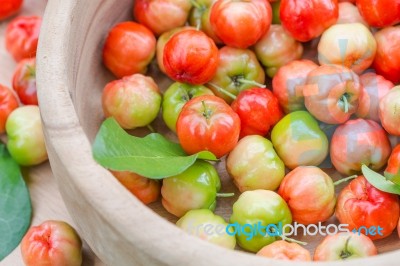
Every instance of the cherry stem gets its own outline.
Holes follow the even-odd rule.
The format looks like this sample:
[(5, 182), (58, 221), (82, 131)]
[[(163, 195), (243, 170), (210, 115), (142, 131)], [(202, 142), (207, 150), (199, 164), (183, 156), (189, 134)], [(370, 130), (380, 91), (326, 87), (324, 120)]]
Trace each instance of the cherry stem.
[(279, 236), (282, 240), (289, 242), (296, 243), (300, 245), (307, 245), (307, 242), (303, 242), (292, 238), (289, 238), (285, 236), (283, 234)]
[(196, 30), (199, 31), (200, 31), (201, 27), (201, 19), (199, 19), (201, 18), (197, 19), (196, 26)]
[(346, 95), (343, 95), (341, 98), (341, 99), (343, 102), (344, 108), (344, 112), (347, 113), (349, 112), (349, 105), (348, 100)]
[(343, 258), (343, 260), (348, 258), (352, 255), (351, 254), (348, 249), (349, 242), (351, 238), (352, 237), (348, 237), (346, 240), (345, 244), (345, 248), (344, 249), (341, 253), (340, 256), (342, 260)]
[(239, 78), (238, 80), (237, 78), (237, 81), (244, 84), (248, 84), (260, 87), (261, 88), (266, 88), (266, 85), (259, 83), (253, 80), (248, 80), (243, 78)]
[(204, 7), (202, 6), (195, 0), (190, 0), (191, 4), (196, 8), (198, 9), (202, 9)]
[(227, 96), (234, 100), (237, 98), (236, 95), (233, 94), (217, 85), (213, 83), (207, 83), (212, 86), (216, 89), (217, 89), (218, 92), (222, 93)]
[[(191, 4), (203, 14), (206, 9), (206, 6), (204, 5), (199, 4), (196, 0), (190, 0)], [(201, 17), (199, 17), (196, 22), (196, 30), (200, 30), (202, 25), (201, 21)]]
[(31, 65), (26, 65), (27, 68), (30, 76), (33, 77), (37, 76), (36, 75), (36, 71), (35, 67), (29, 66)]
[(211, 110), (208, 109), (206, 105), (205, 101), (202, 101), (202, 105), (204, 109), (203, 114), (203, 115), (206, 119), (208, 121), (210, 119), (211, 115)]
[(147, 124), (147, 128), (153, 133), (157, 133), (156, 132), (155, 130), (154, 127), (149, 124), (148, 126)]
[(339, 180), (333, 183), (334, 186), (336, 186), (348, 181), (356, 178), (357, 176), (358, 175), (354, 175), (347, 177)]
[(234, 193), (217, 193), (217, 195), (216, 193), (217, 197), (225, 198), (232, 197), (236, 194)]

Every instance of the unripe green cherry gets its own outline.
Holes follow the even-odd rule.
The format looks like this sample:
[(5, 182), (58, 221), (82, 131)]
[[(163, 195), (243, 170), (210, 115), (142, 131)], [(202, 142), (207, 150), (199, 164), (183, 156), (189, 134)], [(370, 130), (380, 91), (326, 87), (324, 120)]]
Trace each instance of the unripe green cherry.
[(172, 131), (176, 132), (176, 124), (180, 113), (183, 107), (189, 100), (198, 96), (205, 95), (215, 95), (212, 91), (206, 87), (201, 85), (193, 85), (177, 82), (175, 82), (166, 90), (163, 96), (162, 109), (162, 113), (163, 119), (166, 124)]
[(256, 190), (252, 191), (247, 191), (241, 194), (237, 201), (233, 204), (233, 212), (230, 218), (230, 228), (234, 228), (237, 232), (234, 232), (238, 243), (243, 249), (254, 252), (258, 252), (263, 247), (279, 239), (282, 234), (279, 230), (284, 226), (292, 222), (292, 216), (288, 206), (282, 197), (273, 191), (265, 190)]
[(13, 111), (8, 118), (6, 124), (6, 132), (8, 137), (7, 148), (14, 159), (18, 164), (25, 166), (30, 166), (39, 164), (47, 160), (48, 158), (44, 137), (41, 120), (39, 109), (39, 107), (35, 105), (27, 105), (18, 108)]
[(234, 149), (229, 154), (226, 161), (227, 170), (236, 185), (241, 192), (258, 189), (276, 190), (281, 182), (285, 175), (285, 166), (283, 162), (276, 153), (270, 140), (258, 135), (249, 135), (240, 140)]
[(220, 179), (216, 170), (213, 165), (205, 161), (198, 160), (186, 170), (180, 174), (164, 179), (161, 191), (162, 195), (162, 204), (166, 210), (177, 217), (181, 217), (187, 212), (194, 209), (207, 209), (214, 210), (216, 206), (216, 201), (217, 193), (220, 189), (221, 186)]
[(177, 221), (176, 225), (188, 233), (195, 236), (214, 244), (231, 249), (235, 249), (236, 241), (235, 236), (228, 234), (226, 230), (227, 230), (228, 223), (220, 216), (214, 214), (211, 210), (207, 209), (199, 209), (197, 210), (192, 210), (188, 212), (182, 217)]

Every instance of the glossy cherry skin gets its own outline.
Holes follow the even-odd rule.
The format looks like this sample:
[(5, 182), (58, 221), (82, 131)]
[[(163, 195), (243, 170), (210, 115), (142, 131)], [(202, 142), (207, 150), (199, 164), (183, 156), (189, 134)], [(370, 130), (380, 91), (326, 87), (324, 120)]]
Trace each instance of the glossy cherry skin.
[(13, 56), (14, 60), (18, 62), (23, 59), (35, 57), (38, 43), (39, 36), (42, 20), (42, 18), (37, 16), (20, 16), (11, 21), (6, 30), (5, 37), (5, 43), (7, 51)]
[(242, 91), (250, 88), (256, 86), (255, 84), (260, 84), (259, 87), (265, 83), (265, 73), (254, 52), (249, 49), (242, 49), (225, 46), (220, 48), (218, 53), (219, 59), (218, 66), (215, 74), (211, 81), (206, 86), (210, 88), (214, 93), (214, 94), (223, 99), (230, 104), (234, 100), (231, 94), (235, 96), (239, 94)]
[(197, 85), (204, 84), (212, 79), (216, 72), (218, 64), (218, 49), (213, 40), (204, 33), (193, 29), (187, 29), (174, 34), (165, 45), (164, 49), (163, 62), (166, 74), (172, 79), (176, 81)]
[(102, 95), (102, 105), (104, 113), (106, 117), (114, 117), (118, 123), (122, 127), (126, 129), (132, 129), (146, 126), (152, 122), (157, 116), (160, 110), (162, 97), (158, 86), (152, 78), (141, 74), (135, 74), (131, 76), (126, 76), (119, 80), (112, 81), (104, 87)]
[(21, 102), (26, 105), (38, 105), (37, 91), (36, 82), (36, 58), (31, 58), (29, 59), (25, 59), (19, 62), (14, 73), (12, 81), (13, 89), (16, 91)]
[(318, 67), (318, 65), (312, 61), (307, 59), (302, 59), (300, 60), (294, 60), (281, 67), (277, 72), (272, 81), (273, 93), (278, 99), (281, 106), (286, 113), (305, 109), (304, 102), (303, 88), (307, 78), (307, 76), (310, 72)]
[(138, 73), (143, 74), (147, 71), (147, 67), (155, 55), (156, 47), (156, 39), (152, 32), (149, 29), (142, 25), (134, 22), (126, 21), (128, 22), (122, 22), (113, 27), (109, 32), (103, 48), (103, 61), (105, 65), (116, 77), (120, 78)]
[(384, 238), (391, 234), (396, 227), (399, 217), (399, 200), (397, 195), (383, 192), (374, 187), (366, 180), (364, 176), (359, 176), (348, 184), (339, 194), (336, 209), (336, 215), (340, 223), (349, 225), (348, 228), (350, 231), (364, 226), (368, 228), (372, 226), (378, 227), (379, 225), (382, 229), (382, 235), (377, 234), (374, 236), (370, 235), (369, 237), (373, 240)]
[(328, 220), (334, 214), (336, 200), (334, 184), (330, 176), (318, 167), (312, 166), (299, 166), (287, 174), (280, 185), (278, 192), (281, 197), (286, 201), (291, 211), (294, 221), (305, 225), (314, 224)]
[(228, 153), (234, 148), (238, 141), (240, 132), (240, 118), (225, 101), (218, 97), (213, 95), (204, 95), (192, 99), (184, 105), (177, 122), (177, 134), (181, 145), (188, 154), (193, 154), (205, 150), (212, 152), (218, 159)]
[(371, 27), (385, 27), (393, 25), (400, 21), (400, 0), (356, 0), (356, 4), (358, 9), (359, 9), (360, 13), (366, 21)]
[(165, 68), (163, 63), (164, 49), (165, 45), (174, 34), (186, 29), (190, 29), (192, 27), (185, 26), (183, 27), (178, 27), (166, 32), (165, 32), (158, 37), (156, 47), (156, 57), (158, 66), (161, 71), (165, 74)]
[(336, 128), (332, 137), (330, 145), (330, 154), (331, 160), (337, 171), (345, 175), (350, 175), (360, 173), (363, 164), (369, 165), (372, 170), (380, 170), (386, 163), (390, 155), (391, 149), (389, 138), (385, 130), (376, 122), (371, 120), (360, 119), (350, 120)]
[(111, 172), (121, 184), (141, 201), (145, 204), (149, 204), (157, 200), (159, 197), (161, 189), (161, 184), (156, 180), (151, 179), (144, 177), (132, 172), (124, 171), (111, 171)]
[(377, 42), (377, 48), (375, 58), (373, 63), (373, 67), (376, 71), (376, 72), (394, 83), (400, 82), (400, 41), (399, 43), (400, 35), (400, 26), (393, 27), (388, 27), (381, 30), (375, 33), (375, 38)]
[(250, 1), (242, 0), (217, 0), (211, 8), (210, 15), (210, 22), (213, 30), (218, 37), (228, 46), (239, 48), (246, 48), (256, 43), (268, 30), (272, 22), (272, 9), (270, 3), (266, 0), (254, 0)]
[(23, 3), (23, 0), (1, 0), (0, 3), (0, 21), (6, 19), (15, 14), (20, 10)]
[(268, 89), (253, 87), (255, 88), (248, 89), (241, 92), (231, 105), (233, 110), (239, 115), (241, 122), (241, 127), (240, 138), (249, 135), (258, 135), (265, 136), (269, 131), (284, 115), (284, 114), (275, 95)]
[(359, 99), (363, 92), (363, 88), (358, 75), (351, 70), (343, 66), (330, 64), (332, 65), (322, 65), (310, 72), (309, 73), (303, 89), (304, 101), (306, 107), (309, 112), (319, 120), (328, 124), (340, 124), (346, 122), (357, 109), (359, 103)]
[(5, 131), (5, 127), (7, 119), (11, 112), (19, 106), (18, 100), (16, 96), (12, 91), (12, 90), (0, 84), (0, 134), (4, 133)]
[(337, 0), (282, 0), (280, 8), (280, 17), (283, 27), (296, 39), (302, 42), (306, 42), (321, 35), (326, 29), (335, 24), (338, 18), (338, 4)]
[(149, 28), (157, 37), (163, 33), (173, 29), (177, 27), (183, 26), (188, 19), (189, 13), (192, 7), (190, 0), (135, 0), (134, 3), (133, 13), (136, 20), (141, 24)]
[(380, 75), (371, 72), (364, 74), (360, 76), (360, 80), (364, 88), (364, 91), (361, 96), (359, 102), (359, 106), (356, 113), (357, 117), (368, 119), (371, 119), (377, 122), (380, 122), (379, 113), (379, 103), (382, 98), (394, 87), (394, 84)]
[(65, 222), (61, 221), (46, 221), (40, 225), (31, 227), (21, 242), (21, 252), (23, 260), (26, 266), (41, 266), (46, 265), (69, 266), (80, 266), (82, 263), (82, 242), (75, 229)]
[(341, 232), (334, 235), (330, 235), (326, 236), (320, 244), (316, 248), (314, 254), (313, 261), (340, 261), (353, 259), (360, 258), (377, 255), (378, 251), (373, 241), (363, 234), (354, 233), (350, 232)]
[(400, 86), (396, 86), (390, 90), (387, 94), (380, 99), (379, 104), (379, 117), (382, 125), (385, 130), (391, 135), (400, 136), (400, 129), (399, 125), (400, 121), (400, 118), (398, 110), (400, 102)]

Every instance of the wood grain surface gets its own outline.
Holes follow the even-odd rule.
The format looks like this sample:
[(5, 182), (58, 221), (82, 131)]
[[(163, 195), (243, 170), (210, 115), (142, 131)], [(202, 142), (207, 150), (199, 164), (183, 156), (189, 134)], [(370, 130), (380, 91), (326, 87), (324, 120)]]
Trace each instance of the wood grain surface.
[[(51, 170), (49, 162), (47, 162), (35, 167), (23, 169), (23, 174), (29, 188), (32, 200), (33, 210), (32, 225), (37, 225), (46, 220), (62, 220), (76, 226), (68, 213), (59, 191)], [(4, 42), (4, 34), (7, 24), (12, 18), (8, 20), (0, 22), (0, 83), (11, 88), (11, 78), (16, 64), (10, 55), (5, 51)], [(20, 15), (42, 15), (46, 6), (47, 0), (26, 0)], [(10, 255), (0, 262), (0, 266), (23, 266), (24, 264), (22, 260), (19, 247), (17, 247)], [(94, 265), (99, 266), (104, 265), (94, 254), (85, 243), (84, 246), (84, 261), (83, 265)], [(4, 135), (0, 138), (5, 139)]]

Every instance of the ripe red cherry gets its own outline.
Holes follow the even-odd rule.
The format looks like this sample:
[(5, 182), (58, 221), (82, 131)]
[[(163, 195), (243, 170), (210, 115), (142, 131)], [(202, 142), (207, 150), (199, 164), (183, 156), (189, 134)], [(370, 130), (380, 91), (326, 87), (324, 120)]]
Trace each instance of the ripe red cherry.
[(13, 57), (16, 62), (18, 62), (24, 59), (36, 57), (36, 53), (42, 20), (42, 18), (37, 16), (19, 16), (11, 21), (8, 25), (5, 34), (5, 45), (6, 49)]
[(192, 29), (188, 29), (177, 33), (166, 43), (164, 49), (163, 62), (166, 73), (170, 78), (176, 81), (197, 85), (204, 84), (212, 79), (216, 72), (218, 64), (218, 49), (213, 40), (204, 33), (200, 31)]
[(147, 68), (155, 54), (156, 48), (156, 38), (150, 30), (144, 26), (136, 22), (126, 21), (127, 22), (122, 22), (116, 25), (109, 31), (103, 49), (103, 61), (105, 65), (116, 77), (121, 78), (125, 76), (128, 76), (139, 73), (143, 74), (147, 72)]
[(36, 80), (36, 58), (28, 58), (30, 59), (25, 59), (19, 62), (13, 75), (12, 84), (13, 88), (16, 92), (21, 102), (26, 105), (38, 105), (37, 93)]
[(371, 27), (385, 27), (393, 25), (400, 21), (400, 0), (357, 0), (356, 4), (362, 16)]
[(15, 14), (20, 10), (23, 4), (23, 0), (1, 0), (0, 3), (0, 20), (2, 20), (6, 19)]
[(387, 27), (375, 33), (375, 37), (377, 44), (377, 49), (373, 64), (373, 66), (377, 73), (394, 83), (400, 82), (400, 44), (399, 40), (400, 36), (400, 26), (393, 26), (391, 27)]
[(239, 48), (246, 48), (256, 43), (268, 30), (272, 22), (272, 9), (270, 3), (266, 0), (217, 0), (213, 5), (210, 12), (210, 23), (216, 35), (228, 46)]
[(187, 0), (134, 0), (133, 14), (136, 20), (141, 24), (149, 28), (157, 37), (163, 33), (184, 25), (188, 19), (189, 13), (192, 7), (191, 1)]
[(319, 36), (329, 27), (336, 23), (338, 16), (338, 0), (281, 0), (280, 15), (281, 22), (284, 28), (297, 40), (304, 42), (308, 41)]
[(178, 118), (177, 125), (177, 134), (182, 148), (189, 154), (193, 154), (202, 151), (207, 150), (215, 154), (218, 159), (230, 152), (236, 145), (239, 139), (240, 127), (240, 118), (224, 100), (214, 95), (204, 95), (193, 98), (185, 104)]
[(269, 89), (255, 87), (241, 92), (231, 105), (233, 110), (239, 115), (241, 122), (241, 127), (240, 138), (249, 135), (259, 135), (264, 136), (269, 132), (270, 128), (278, 122), (284, 115), (277, 98)]

